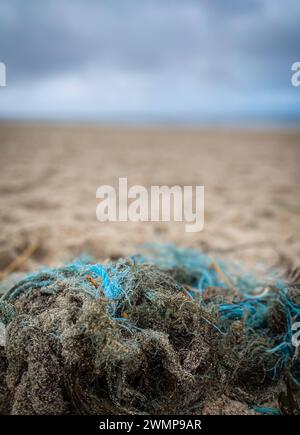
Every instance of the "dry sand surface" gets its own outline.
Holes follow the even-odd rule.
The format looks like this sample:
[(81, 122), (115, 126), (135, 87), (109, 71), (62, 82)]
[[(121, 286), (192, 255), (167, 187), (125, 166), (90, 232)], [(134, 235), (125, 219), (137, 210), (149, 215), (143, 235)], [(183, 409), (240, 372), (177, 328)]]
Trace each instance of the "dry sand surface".
[[(300, 133), (289, 131), (269, 131), (178, 129), (147, 129), (107, 128), (92, 126), (65, 126), (1, 124), (0, 129), (1, 168), (0, 177), (0, 218), (1, 222), (0, 265), (1, 271), (34, 240), (39, 248), (20, 266), (20, 270), (31, 270), (42, 264), (52, 265), (72, 259), (83, 252), (88, 253), (99, 259), (135, 252), (137, 243), (148, 241), (172, 241), (184, 246), (201, 247), (217, 254), (224, 251), (235, 258), (250, 261), (260, 259), (275, 263), (279, 254), (283, 254), (298, 266), (300, 262), (299, 220), (300, 210)], [(205, 226), (202, 232), (190, 234), (185, 233), (183, 223), (99, 223), (96, 219), (96, 188), (104, 184), (116, 185), (119, 177), (128, 177), (129, 185), (205, 185)]]

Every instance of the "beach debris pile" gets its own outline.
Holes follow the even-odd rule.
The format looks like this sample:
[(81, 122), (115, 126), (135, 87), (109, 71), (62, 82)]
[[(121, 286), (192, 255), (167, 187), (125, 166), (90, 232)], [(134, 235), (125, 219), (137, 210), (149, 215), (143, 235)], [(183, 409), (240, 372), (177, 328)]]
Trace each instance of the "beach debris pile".
[(271, 270), (263, 276), (247, 273), (235, 264), (213, 258), (199, 250), (179, 248), (173, 245), (149, 245), (139, 254), (104, 263), (93, 262), (82, 259), (58, 268), (45, 268), (30, 274), (10, 288), (0, 300), (0, 323), (5, 330), (5, 339), (0, 340), (0, 414), (189, 414), (222, 413), (221, 398), (224, 403), (224, 413), (228, 413), (228, 403), (240, 404), (237, 413), (300, 414), (300, 358), (296, 327), (300, 319), (300, 283), (287, 282), (279, 271)]

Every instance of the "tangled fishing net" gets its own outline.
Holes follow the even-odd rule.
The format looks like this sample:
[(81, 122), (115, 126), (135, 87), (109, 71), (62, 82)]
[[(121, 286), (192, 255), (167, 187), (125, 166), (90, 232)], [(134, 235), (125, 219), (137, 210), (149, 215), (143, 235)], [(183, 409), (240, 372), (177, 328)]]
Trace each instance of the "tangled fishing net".
[(6, 330), (6, 341), (0, 344), (0, 414), (181, 414), (222, 413), (229, 403), (239, 404), (235, 412), (298, 414), (299, 408), (300, 365), (299, 349), (293, 341), (294, 323), (300, 320), (300, 288), (298, 283), (288, 283), (272, 271), (267, 279), (244, 273), (234, 265), (214, 260), (200, 251), (183, 249), (168, 246), (150, 246), (145, 253), (106, 264), (95, 264), (80, 260), (60, 268), (42, 270), (27, 276), (8, 290), (0, 301), (0, 319)]

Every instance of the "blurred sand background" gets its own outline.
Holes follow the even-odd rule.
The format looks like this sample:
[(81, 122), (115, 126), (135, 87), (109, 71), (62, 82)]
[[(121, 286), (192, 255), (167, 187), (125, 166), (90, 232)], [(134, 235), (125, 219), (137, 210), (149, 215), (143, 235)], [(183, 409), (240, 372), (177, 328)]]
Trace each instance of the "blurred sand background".
[[(264, 131), (256, 130), (153, 128), (107, 128), (88, 125), (7, 124), (1, 123), (0, 128), (0, 215), (1, 227), (0, 250), (0, 269), (3, 270), (34, 240), (39, 246), (18, 269), (31, 270), (43, 264), (51, 265), (70, 260), (84, 252), (100, 259), (136, 252), (136, 244), (149, 241), (178, 243), (183, 246), (197, 246), (216, 254), (224, 253), (245, 261), (256, 261), (260, 259), (275, 264), (282, 253), (296, 265), (300, 264), (300, 170), (300, 131), (276, 130)], [(118, 177), (128, 177), (128, 185), (205, 185), (205, 224), (202, 233), (185, 233), (183, 224), (173, 223), (100, 223), (96, 220), (96, 188), (103, 184), (117, 185)]]

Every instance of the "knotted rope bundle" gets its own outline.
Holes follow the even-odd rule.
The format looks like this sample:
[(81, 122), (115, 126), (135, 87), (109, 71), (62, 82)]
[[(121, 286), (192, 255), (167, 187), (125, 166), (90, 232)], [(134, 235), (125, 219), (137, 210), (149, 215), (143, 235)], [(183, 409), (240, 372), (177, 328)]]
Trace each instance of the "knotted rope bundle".
[[(0, 348), (0, 413), (29, 414), (118, 414), (122, 413), (179, 414), (205, 412), (205, 405), (222, 395), (243, 402), (250, 411), (255, 406), (256, 411), (294, 413), (299, 412), (297, 391), (300, 381), (300, 361), (297, 349), (292, 343), (293, 325), (300, 317), (299, 286), (290, 286), (277, 276), (264, 282), (246, 274), (229, 264), (215, 261), (200, 251), (180, 249), (170, 245), (150, 247), (146, 253), (103, 265), (78, 261), (60, 268), (46, 269), (29, 275), (10, 289), (0, 300), (0, 320), (6, 327), (6, 344)], [(267, 292), (257, 290), (268, 288)]]

